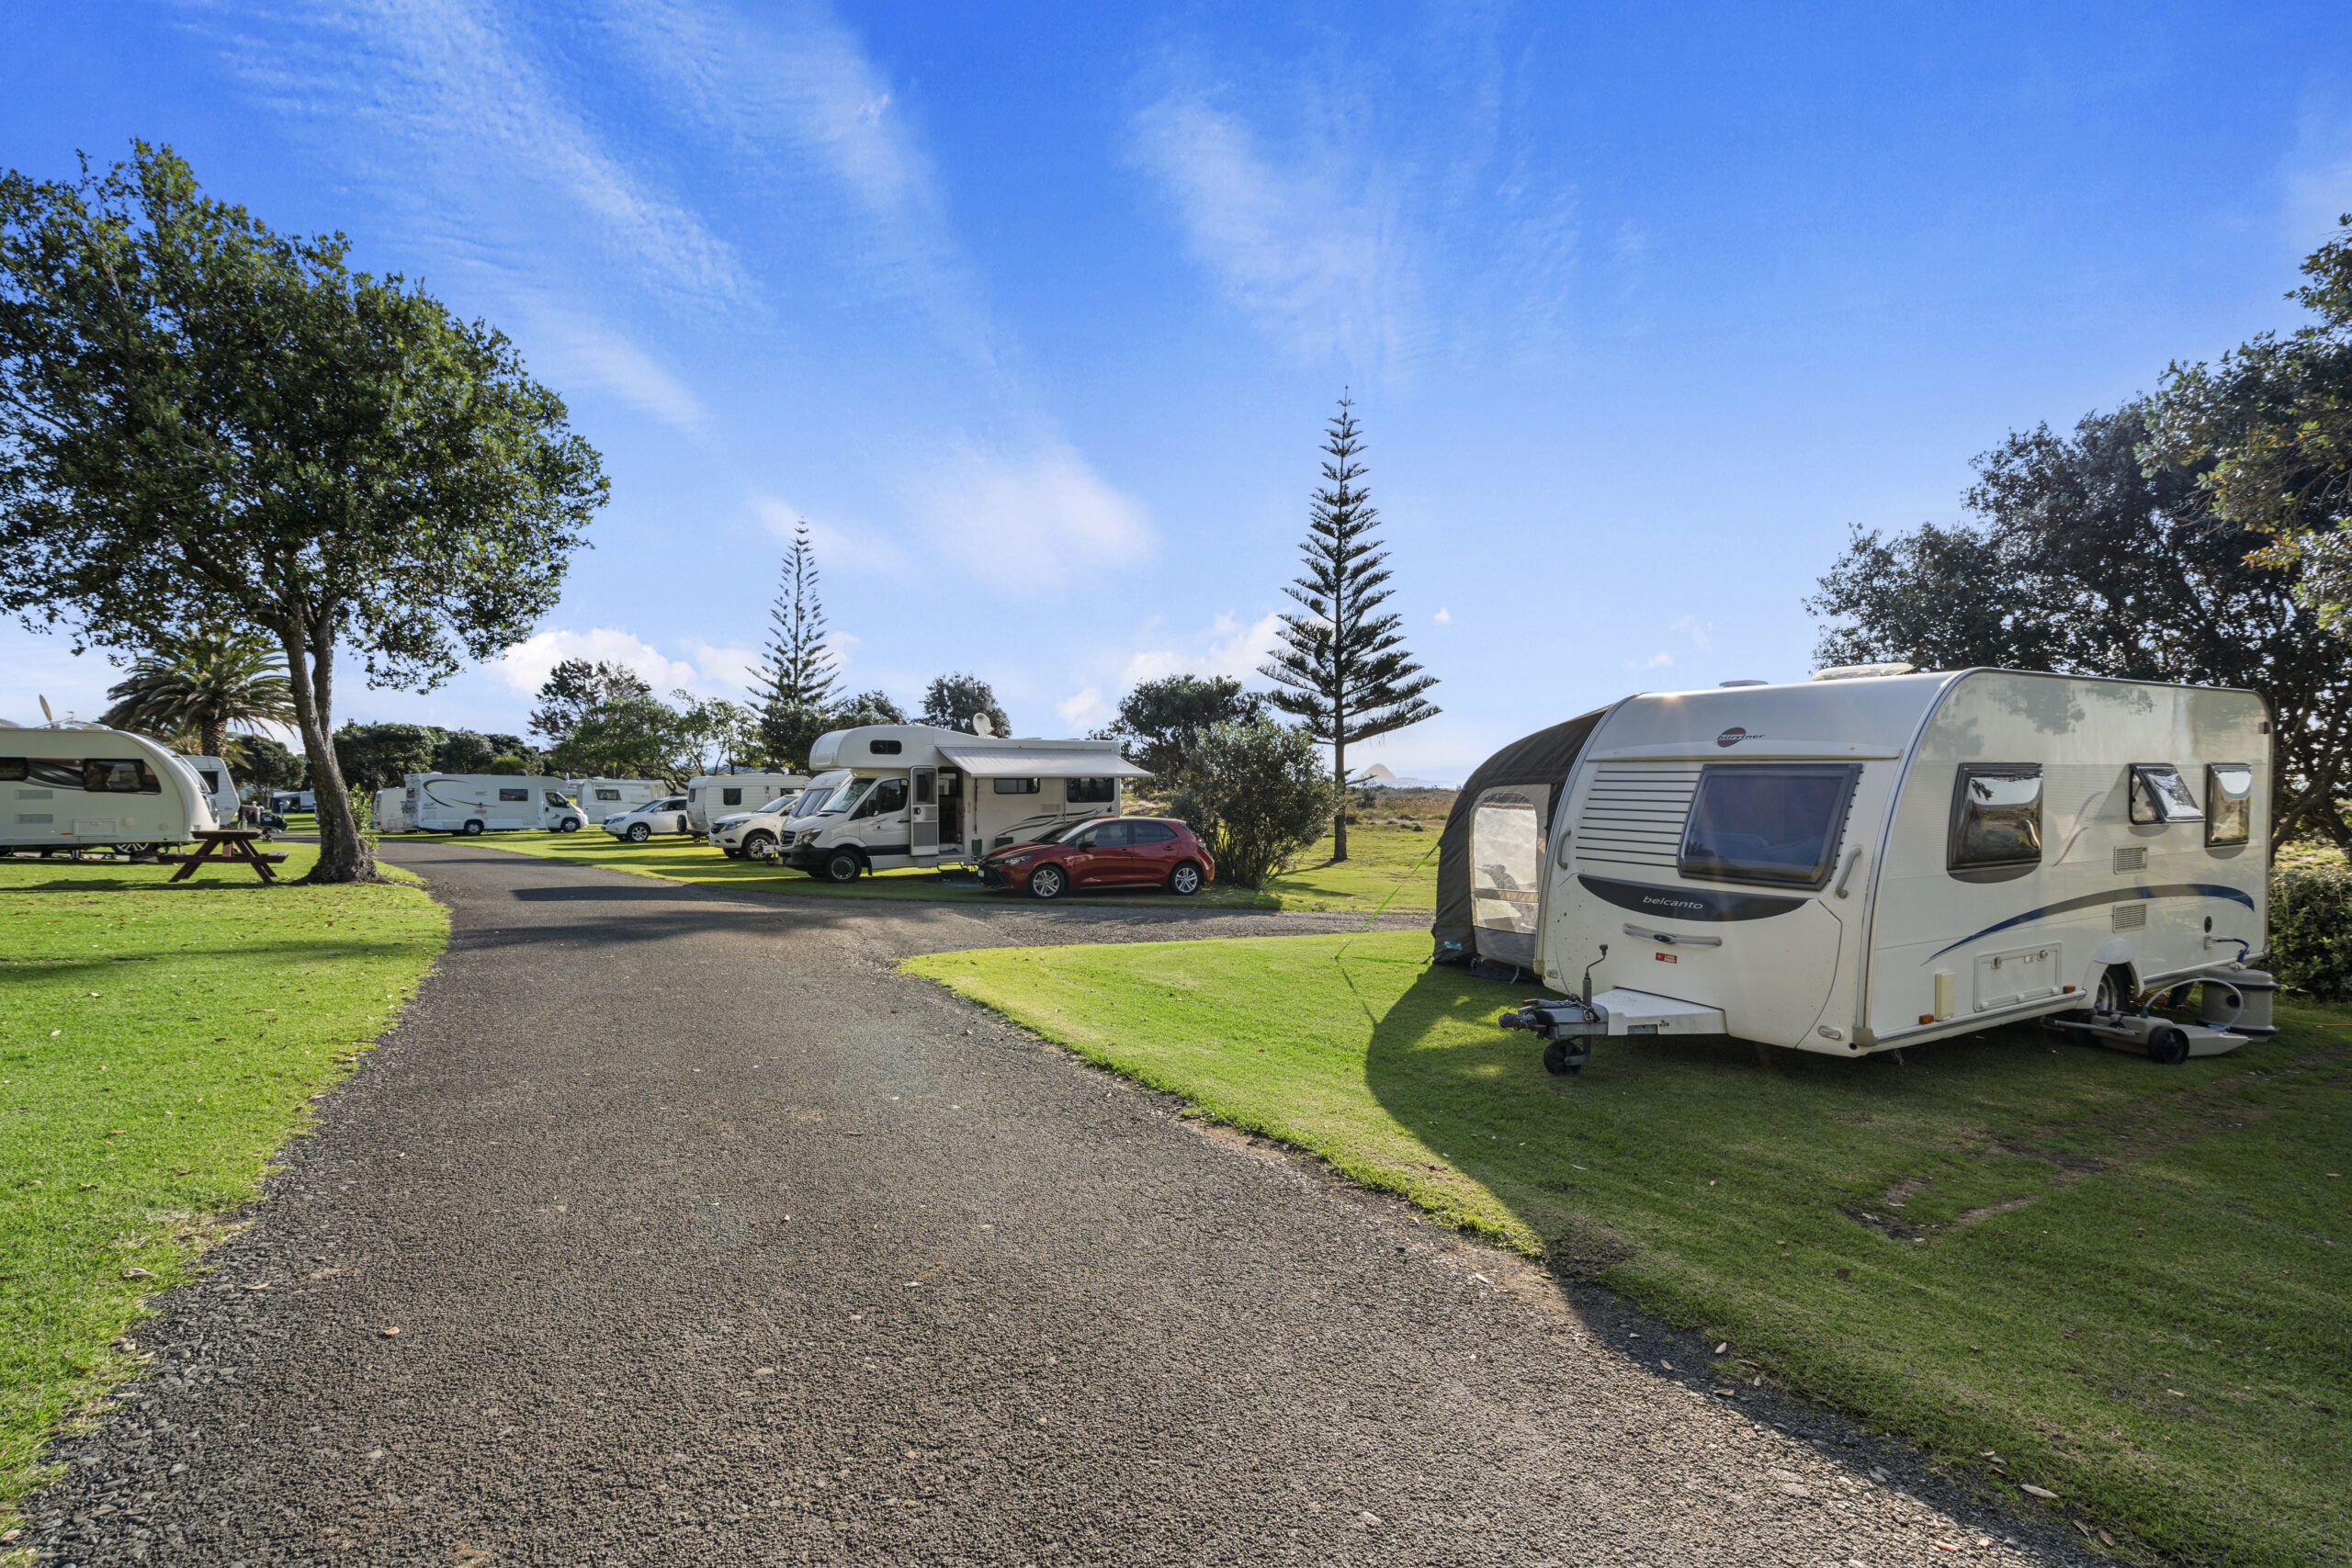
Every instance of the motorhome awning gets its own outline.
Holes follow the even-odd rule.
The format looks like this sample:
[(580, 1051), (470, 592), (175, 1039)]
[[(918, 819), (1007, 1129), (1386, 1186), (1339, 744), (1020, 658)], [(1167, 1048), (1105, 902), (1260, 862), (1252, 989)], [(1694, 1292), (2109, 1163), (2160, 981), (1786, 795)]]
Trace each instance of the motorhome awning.
[(1005, 746), (942, 746), (938, 748), (940, 755), (972, 776), (987, 778), (1015, 776), (1148, 778), (1148, 771), (1126, 761), (1114, 747), (1101, 750), (1033, 750)]

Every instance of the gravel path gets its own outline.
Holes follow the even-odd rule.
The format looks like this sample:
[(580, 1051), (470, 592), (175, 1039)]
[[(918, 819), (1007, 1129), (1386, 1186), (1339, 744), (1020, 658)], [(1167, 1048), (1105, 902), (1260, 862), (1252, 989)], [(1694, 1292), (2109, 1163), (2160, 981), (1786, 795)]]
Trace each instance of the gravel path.
[(390, 846), (453, 910), (450, 951), (400, 1027), (327, 1104), (320, 1134), (296, 1143), (254, 1221), (136, 1337), (156, 1364), (98, 1426), (59, 1445), (69, 1476), (29, 1506), (44, 1561), (97, 1563), (1331, 1563), (1821, 1564), (2058, 1561), (2057, 1547), (2018, 1547), (1871, 1474), (1870, 1461), (1788, 1434), (1646, 1362), (1626, 1320), (1579, 1310), (1545, 1277), (1236, 1137), (1203, 1135), (1161, 1098), (1082, 1066), (890, 964), (903, 953), (986, 944), (1346, 929), (1353, 920), (1100, 907), (956, 908), (763, 897), (670, 885), (456, 843)]

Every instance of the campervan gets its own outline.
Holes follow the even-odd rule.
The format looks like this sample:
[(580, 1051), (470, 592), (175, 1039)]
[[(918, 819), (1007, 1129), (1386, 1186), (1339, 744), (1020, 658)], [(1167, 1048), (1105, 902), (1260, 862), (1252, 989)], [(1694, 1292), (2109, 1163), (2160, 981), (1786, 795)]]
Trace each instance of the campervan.
[(408, 810), (408, 791), (404, 785), (375, 791), (372, 803), (373, 826), (379, 833), (402, 833), (415, 830)]
[(699, 776), (690, 779), (684, 792), (689, 829), (698, 835), (709, 835), (713, 819), (731, 813), (753, 811), (789, 791), (797, 791), (809, 784), (808, 777), (792, 773), (751, 772)]
[(825, 734), (811, 748), (810, 780), (786, 823), (791, 841), (777, 848), (783, 863), (837, 882), (851, 882), (863, 871), (977, 862), (990, 849), (1030, 840), (1068, 820), (1120, 814), (1122, 780), (1148, 776), (1107, 741), (1000, 738), (921, 725), (865, 727)]
[(37, 728), (0, 727), (0, 847), (54, 849), (108, 847), (137, 854), (191, 840), (196, 832), (219, 827), (209, 790), (190, 761), (149, 737), (93, 724), (62, 721)]
[(563, 790), (578, 805), (586, 822), (600, 823), (612, 817), (627, 814), (668, 794), (666, 786), (655, 781), (594, 777), (564, 780)]
[(463, 775), (431, 773), (405, 775), (403, 812), (416, 830), (476, 835), (488, 831), (537, 829), (575, 830), (583, 824), (583, 813), (561, 792), (562, 780), (527, 775), (491, 774)]
[[(2269, 979), (2242, 964), (2266, 946), (2271, 741), (2264, 705), (2253, 693), (1984, 669), (1933, 673), (1871, 666), (1823, 671), (1810, 682), (1633, 696), (1589, 718), (1553, 791), (1521, 781), (1482, 788), (1457, 807), (1468, 821), (1473, 924), (1524, 942), (1525, 965), (1570, 996), (1510, 1016), (1554, 1043), (1546, 1063), (1566, 1071), (1592, 1035), (1713, 1033), (1840, 1055), (1883, 1052), (2039, 1016), (2172, 1061), (2226, 1051), (2269, 1030)], [(2202, 982), (2206, 1024), (2182, 1027), (2149, 1014), (2143, 999)]]

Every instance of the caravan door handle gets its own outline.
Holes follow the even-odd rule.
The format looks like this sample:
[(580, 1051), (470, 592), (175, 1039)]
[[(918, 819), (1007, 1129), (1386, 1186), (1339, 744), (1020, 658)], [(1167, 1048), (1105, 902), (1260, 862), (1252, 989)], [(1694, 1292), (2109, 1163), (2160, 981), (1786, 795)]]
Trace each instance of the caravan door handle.
[(1849, 849), (1833, 890), (1834, 896), (1841, 899), (1849, 897), (1848, 884), (1864, 852), (1860, 845)]
[(1625, 934), (1671, 946), (1690, 945), (1721, 947), (1722, 939), (1706, 936), (1684, 935), (1651, 931), (1626, 923), (1622, 928)]

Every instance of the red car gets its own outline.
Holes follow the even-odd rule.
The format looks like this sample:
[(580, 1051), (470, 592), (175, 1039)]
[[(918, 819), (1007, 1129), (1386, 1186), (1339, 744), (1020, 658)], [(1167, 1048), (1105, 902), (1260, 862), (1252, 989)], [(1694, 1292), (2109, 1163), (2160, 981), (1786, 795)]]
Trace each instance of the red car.
[(1037, 840), (1006, 847), (987, 854), (980, 865), (981, 879), (990, 887), (1023, 888), (1040, 899), (1058, 898), (1074, 887), (1161, 886), (1182, 897), (1195, 894), (1215, 874), (1215, 861), (1184, 823), (1172, 819), (1128, 817), (1088, 819), (1058, 829)]

